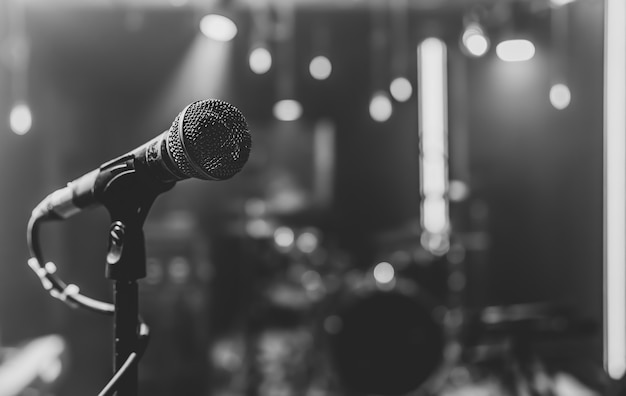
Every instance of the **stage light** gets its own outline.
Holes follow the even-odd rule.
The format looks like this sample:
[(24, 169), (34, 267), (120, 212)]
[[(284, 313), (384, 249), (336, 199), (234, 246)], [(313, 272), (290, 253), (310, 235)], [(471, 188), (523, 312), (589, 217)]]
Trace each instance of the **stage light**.
[(318, 248), (319, 244), (319, 238), (314, 232), (310, 231), (304, 231), (297, 237), (296, 241), (296, 245), (301, 252), (306, 253), (312, 253)]
[(378, 283), (383, 284), (388, 284), (394, 280), (395, 276), (395, 272), (393, 267), (390, 263), (386, 262), (381, 262), (376, 265), (373, 271), (374, 278)]
[(257, 47), (250, 52), (249, 59), (249, 66), (252, 71), (257, 74), (264, 74), (268, 72), (271, 68), (273, 60), (270, 52), (267, 48), (263, 47)]
[(451, 201), (458, 202), (462, 201), (468, 198), (470, 191), (468, 186), (465, 182), (458, 180), (453, 180), (449, 182), (448, 193)]
[(275, 118), (281, 121), (294, 121), (299, 119), (302, 115), (303, 110), (301, 105), (298, 101), (291, 99), (286, 99), (278, 101), (274, 106), (273, 113)]
[[(411, 72), (409, 68), (410, 64), (408, 47), (410, 49), (409, 38), (412, 34), (409, 28), (411, 16), (408, 0), (398, 0), (390, 3), (391, 18), (390, 46), (390, 54), (389, 67), (388, 71), (383, 68), (382, 74), (384, 75), (388, 72), (392, 79), (389, 85), (389, 91), (394, 99), (398, 102), (405, 102), (409, 100), (413, 94), (413, 87), (411, 81), (406, 77)], [(385, 55), (375, 55), (379, 58)]]
[(554, 108), (560, 110), (564, 109), (568, 107), (571, 101), (571, 93), (568, 86), (564, 84), (556, 84), (551, 87), (549, 95), (550, 101)]
[(421, 224), (424, 231), (423, 246), (433, 253), (441, 254), (448, 248), (449, 217), (448, 206), (448, 185), (447, 108), (447, 49), (444, 42), (436, 38), (428, 38), (418, 45), (418, 102), (420, 149), (420, 191), (422, 196), (421, 207)]
[(448, 212), (447, 214), (448, 206), (447, 202), (445, 199), (437, 197), (426, 197), (423, 201), (423, 217), (424, 228), (433, 234), (442, 234), (447, 232), (448, 226)]
[(244, 206), (244, 212), (248, 217), (257, 218), (264, 216), (267, 212), (267, 204), (265, 200), (258, 198), (250, 198), (245, 201)]
[(179, 284), (183, 284), (187, 282), (192, 274), (192, 267), (189, 259), (183, 256), (175, 256), (169, 261), (168, 266), (168, 273), (169, 277), (173, 283)]
[(550, 5), (553, 7), (559, 7), (564, 6), (576, 0), (550, 0)]
[(246, 231), (249, 236), (255, 239), (263, 239), (271, 237), (273, 231), (272, 226), (267, 220), (260, 218), (252, 219), (247, 222), (245, 226)]
[[(281, 8), (277, 16), (279, 25), (283, 26), (284, 32), (275, 44), (277, 57), (276, 68), (276, 73), (279, 77), (275, 79), (276, 89), (276, 97), (280, 98), (274, 105), (273, 110), (273, 114), (276, 119), (280, 121), (296, 121), (302, 116), (303, 110), (302, 104), (294, 98), (296, 90), (295, 86), (296, 74), (295, 70), (296, 64), (296, 44), (295, 35), (293, 34), (295, 21), (294, 11), (292, 7)], [(300, 198), (293, 199), (289, 198), (290, 201), (300, 201)], [(289, 195), (280, 194), (287, 197)], [(294, 194), (290, 194), (293, 198)]]
[(626, 249), (624, 245), (626, 238), (626, 170), (626, 106), (626, 44), (626, 2), (622, 0), (607, 0), (605, 5), (604, 78), (604, 230), (604, 352), (605, 368), (610, 377), (620, 381), (626, 371)]
[(313, 137), (313, 201), (316, 205), (325, 206), (330, 205), (333, 199), (334, 181), (334, 176), (336, 172), (336, 160), (335, 156), (336, 150), (336, 126), (330, 119), (321, 119), (314, 124)]
[(420, 238), (420, 243), (427, 251), (436, 256), (442, 256), (449, 252), (450, 248), (450, 239), (447, 233), (444, 232), (440, 233), (434, 234), (427, 232), (423, 232)]
[(379, 91), (373, 95), (369, 105), (369, 109), (370, 115), (372, 119), (378, 122), (385, 122), (391, 117), (393, 110), (392, 104), (389, 98), (385, 92)]
[(391, 82), (390, 87), (390, 92), (393, 98), (399, 102), (404, 102), (408, 101), (411, 97), (413, 92), (413, 88), (411, 82), (407, 78), (403, 77), (397, 77)]
[(318, 296), (319, 292), (323, 292), (324, 288), (323, 280), (320, 274), (316, 271), (312, 270), (308, 270), (301, 275), (300, 281), (303, 286), (309, 293), (314, 293), (309, 296)]
[(533, 58), (535, 53), (535, 46), (531, 41), (523, 39), (516, 39), (512, 40), (506, 40), (499, 43), (496, 47), (496, 55), (502, 60), (508, 62), (514, 62), (527, 61)]
[(468, 24), (463, 33), (462, 38), (462, 43), (467, 53), (475, 57), (479, 57), (483, 55), (488, 51), (489, 47), (489, 40), (485, 34), (483, 29), (478, 23), (474, 22)]
[(30, 131), (32, 126), (32, 115), (30, 107), (26, 103), (20, 102), (15, 105), (11, 110), (9, 119), (11, 130), (16, 134), (20, 135), (24, 135)]
[(200, 24), (200, 30), (205, 36), (216, 41), (225, 42), (231, 41), (237, 34), (238, 30), (236, 25), (233, 20), (223, 15), (215, 14), (208, 14), (201, 19)]
[(292, 246), (295, 240), (295, 236), (294, 232), (291, 228), (282, 226), (277, 228), (274, 233), (274, 241), (277, 246), (281, 248), (288, 248)]
[(331, 75), (332, 69), (332, 64), (330, 60), (326, 57), (321, 55), (313, 58), (309, 65), (309, 71), (312, 77), (318, 80), (323, 80), (327, 79)]
[(441, 154), (432, 150), (427, 149), (422, 155), (421, 168), (421, 175), (423, 180), (422, 185), (422, 194), (425, 196), (443, 196), (446, 194), (447, 184), (447, 168), (446, 163)]
[(418, 48), (418, 66), (420, 94), (419, 107), (419, 113), (421, 121), (422, 131), (424, 137), (427, 141), (437, 145), (436, 149), (443, 148), (447, 124), (446, 115), (447, 89), (445, 76), (446, 64), (445, 66), (446, 52), (445, 44), (439, 40), (434, 38), (430, 38), (423, 41)]
[(567, 49), (570, 48), (569, 41), (569, 12), (565, 9), (560, 10), (554, 9), (550, 12), (551, 22), (551, 41), (553, 64), (552, 78), (553, 82), (549, 92), (549, 100), (553, 107), (558, 110), (562, 110), (568, 107), (571, 101), (571, 91), (566, 83), (569, 66)]

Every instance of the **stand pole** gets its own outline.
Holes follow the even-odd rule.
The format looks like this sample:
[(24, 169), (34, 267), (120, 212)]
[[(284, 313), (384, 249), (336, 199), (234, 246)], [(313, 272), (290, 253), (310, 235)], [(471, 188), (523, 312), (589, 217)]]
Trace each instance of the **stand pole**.
[[(137, 322), (138, 324), (138, 291), (137, 282), (133, 281), (116, 281), (114, 290), (115, 308), (115, 340), (114, 367), (115, 371), (120, 370), (122, 366), (132, 352), (136, 350), (138, 335)], [(136, 396), (138, 393), (138, 364), (132, 364), (126, 371), (125, 375), (121, 378), (118, 387), (117, 396)]]
[[(109, 245), (106, 260), (106, 277), (115, 282), (114, 289), (114, 371), (119, 372), (131, 354), (139, 349), (138, 280), (146, 276), (146, 257), (143, 225), (151, 205), (159, 194), (172, 188), (175, 183), (155, 184), (140, 176), (142, 164), (136, 162), (132, 155), (126, 155), (101, 166), (102, 178), (98, 178), (94, 188), (101, 202), (109, 212), (112, 221), (109, 232)], [(136, 361), (125, 370), (116, 387), (116, 396), (138, 396), (138, 362)]]
[[(124, 221), (116, 221), (112, 223), (109, 235), (109, 250), (107, 256), (107, 277), (114, 280), (114, 303), (115, 307), (114, 324), (114, 368), (116, 372), (120, 370), (130, 355), (137, 350), (138, 338), (138, 287), (137, 280), (145, 276), (145, 244), (142, 226), (143, 220), (130, 210)], [(138, 364), (132, 364), (121, 378), (117, 388), (116, 396), (136, 396), (138, 392)]]

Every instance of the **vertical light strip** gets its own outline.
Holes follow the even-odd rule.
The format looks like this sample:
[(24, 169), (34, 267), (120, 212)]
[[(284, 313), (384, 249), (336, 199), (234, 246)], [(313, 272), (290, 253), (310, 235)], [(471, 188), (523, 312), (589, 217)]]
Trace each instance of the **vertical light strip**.
[(605, 278), (604, 282), (605, 290), (604, 329), (605, 363), (608, 374), (615, 379), (620, 379), (626, 370), (626, 203), (626, 115), (624, 110), (626, 107), (626, 2), (622, 0), (605, 0), (605, 75), (604, 154), (604, 205), (604, 215), (605, 251), (604, 260)]
[(314, 131), (313, 153), (314, 157), (314, 195), (316, 204), (322, 206), (326, 206), (331, 204), (334, 194), (333, 190), (336, 158), (335, 155), (336, 126), (332, 121), (325, 119), (319, 121), (315, 124)]
[(421, 221), (424, 232), (422, 242), (426, 248), (436, 253), (445, 253), (449, 246), (448, 234), (450, 225), (448, 209), (448, 160), (447, 137), (447, 85), (446, 44), (436, 38), (428, 38), (419, 44), (417, 52), (418, 60), (418, 97), (420, 152), (420, 188), (422, 197), (421, 210)]
[(33, 122), (31, 109), (28, 103), (28, 81), (31, 46), (29, 38), (26, 32), (26, 7), (24, 3), (20, 1), (13, 1), (8, 3), (7, 7), (8, 13), (8, 35), (6, 40), (9, 44), (9, 65), (12, 73), (11, 80), (12, 84), (11, 91), (13, 103), (13, 107), (10, 113), (9, 122), (12, 131), (19, 135), (23, 135), (30, 131)]

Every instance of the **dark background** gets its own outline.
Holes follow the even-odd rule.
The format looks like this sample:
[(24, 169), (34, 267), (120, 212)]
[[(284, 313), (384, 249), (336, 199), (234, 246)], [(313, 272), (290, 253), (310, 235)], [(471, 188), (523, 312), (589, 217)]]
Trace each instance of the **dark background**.
[[(215, 96), (235, 104), (247, 118), (253, 138), (252, 158), (240, 174), (226, 182), (185, 181), (158, 199), (150, 215), (150, 224), (165, 225), (175, 217), (195, 239), (191, 246), (165, 238), (176, 247), (201, 256), (192, 267), (206, 259), (210, 275), (194, 277), (188, 287), (165, 291), (147, 286), (143, 299), (156, 333), (146, 358), (164, 356), (176, 367), (199, 359), (204, 363), (207, 352), (184, 352), (205, 348), (211, 337), (228, 332), (246, 319), (256, 272), (239, 232), (247, 198), (268, 198), (272, 179), (283, 172), (300, 188), (311, 195), (310, 142), (312, 131), (320, 119), (331, 120), (336, 130), (333, 199), (325, 205), (275, 215), (277, 220), (295, 227), (313, 226), (322, 231), (325, 243), (346, 255), (351, 267), (367, 269), (382, 255), (380, 236), (402, 229), (419, 219), (418, 119), (416, 94), (407, 103), (395, 103), (392, 118), (381, 124), (369, 119), (368, 102), (376, 81), (388, 79), (392, 38), (372, 55), (373, 12), (365, 1), (343, 6), (303, 4), (294, 11), (295, 24), (287, 42), (275, 42), (275, 50), (291, 52), (266, 75), (257, 76), (246, 67), (254, 12), (245, 4), (234, 2), (240, 32), (232, 44), (213, 43), (200, 36), (197, 25), (205, 7), (142, 6), (134, 3), (96, 6), (26, 1), (25, 31), (31, 45), (27, 76), (29, 101), (34, 114), (33, 129), (25, 136), (14, 135), (8, 127), (12, 82), (19, 72), (0, 62), (0, 242), (0, 345), (13, 346), (51, 332), (67, 338), (70, 362), (59, 392), (66, 395), (96, 393), (110, 376), (111, 320), (72, 310), (46, 295), (26, 264), (25, 224), (33, 207), (50, 191), (167, 129), (178, 112), (192, 100)], [(468, 58), (459, 49), (458, 40), (466, 7), (453, 1), (440, 8), (416, 1), (408, 12), (409, 30), (404, 51), (408, 76), (416, 88), (416, 45), (427, 36), (439, 36), (448, 43), (450, 176), (468, 183), (470, 196), (453, 207), (454, 233), (469, 251), (465, 265), (468, 277), (465, 304), (470, 307), (542, 302), (564, 303), (578, 316), (602, 323), (602, 204), (603, 2), (578, 1), (567, 6), (567, 47), (556, 54), (551, 37), (551, 8), (541, 2), (502, 2), (516, 9), (515, 24), (531, 36), (538, 50), (532, 61), (509, 65), (497, 60), (493, 48), (481, 59)], [(43, 238), (46, 254), (57, 263), (63, 276), (97, 298), (110, 299), (110, 284), (103, 275), (108, 217), (101, 208), (64, 222), (46, 225)], [(271, 106), (278, 96), (277, 81), (292, 77), (293, 93), (303, 104), (304, 114), (300, 121), (282, 123), (272, 118)], [(320, 28), (331, 38), (326, 48), (335, 68), (327, 81), (315, 81), (307, 73), (314, 34)], [(560, 112), (549, 105), (548, 94), (557, 64), (563, 65), (572, 94), (571, 106)], [(599, 364), (602, 354), (599, 332), (577, 344), (585, 357)], [(9, 36), (10, 2), (4, 1), (0, 10), (0, 43)], [(506, 21), (489, 27), (493, 42), (512, 25)], [(376, 13), (387, 13), (382, 5)]]

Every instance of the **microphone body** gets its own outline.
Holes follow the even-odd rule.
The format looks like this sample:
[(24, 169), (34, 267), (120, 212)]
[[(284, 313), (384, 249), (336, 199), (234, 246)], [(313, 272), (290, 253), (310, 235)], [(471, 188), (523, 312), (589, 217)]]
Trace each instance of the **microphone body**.
[(174, 174), (166, 164), (169, 160), (168, 156), (163, 157), (159, 149), (167, 132), (165, 132), (149, 142), (128, 153), (108, 162), (76, 179), (70, 182), (66, 186), (55, 191), (42, 200), (33, 211), (33, 215), (39, 218), (60, 219), (66, 219), (83, 210), (99, 204), (102, 191), (114, 180), (121, 175), (130, 172), (134, 172), (139, 180), (145, 182), (147, 186), (161, 187), (165, 188), (177, 181), (184, 178)]
[[(225, 180), (239, 172), (247, 160), (251, 146), (251, 139), (246, 122), (241, 113), (234, 106), (219, 100), (206, 100), (191, 103), (178, 115), (169, 129), (146, 143), (127, 153), (102, 165), (98, 168), (87, 173), (50, 194), (35, 207), (32, 217), (43, 220), (66, 219), (86, 209), (103, 203), (104, 192), (124, 176), (133, 175), (132, 182), (137, 189), (159, 193), (171, 189), (177, 181), (189, 178), (197, 178), (207, 180)], [(135, 194), (134, 188), (129, 190), (128, 194)]]

